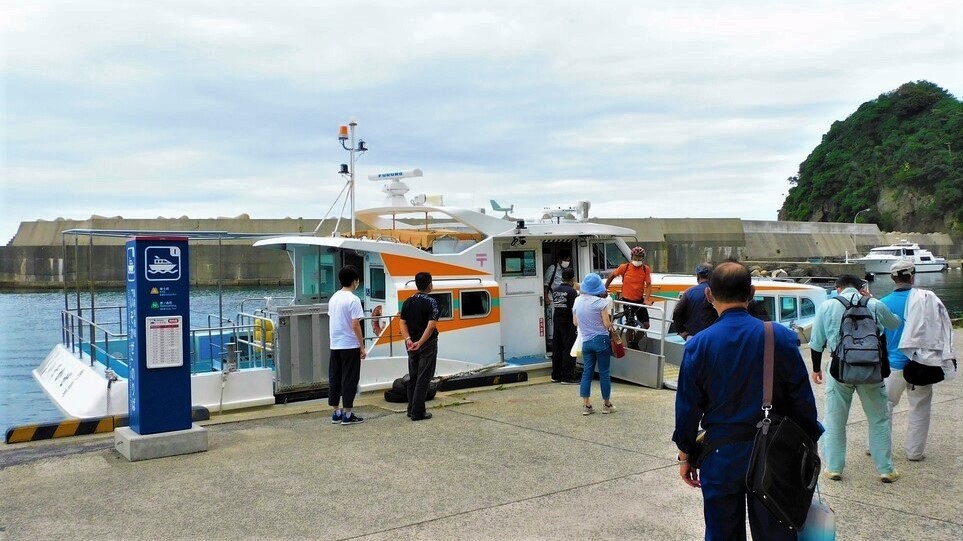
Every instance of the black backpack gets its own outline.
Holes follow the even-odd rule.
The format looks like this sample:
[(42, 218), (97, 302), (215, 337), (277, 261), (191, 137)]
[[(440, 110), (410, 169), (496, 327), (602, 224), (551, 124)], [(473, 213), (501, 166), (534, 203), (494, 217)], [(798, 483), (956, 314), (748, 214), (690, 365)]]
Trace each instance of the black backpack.
[(879, 330), (873, 313), (868, 309), (868, 297), (861, 297), (855, 304), (842, 297), (835, 297), (845, 308), (841, 321), (839, 342), (833, 354), (837, 370), (836, 379), (842, 383), (851, 384), (866, 384), (881, 383), (888, 374), (887, 354), (885, 340)]

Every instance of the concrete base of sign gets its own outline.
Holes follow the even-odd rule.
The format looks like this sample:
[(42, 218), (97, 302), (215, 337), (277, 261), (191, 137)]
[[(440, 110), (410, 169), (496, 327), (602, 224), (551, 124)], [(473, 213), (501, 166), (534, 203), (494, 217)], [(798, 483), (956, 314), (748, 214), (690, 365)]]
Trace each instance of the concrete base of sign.
[(208, 434), (206, 429), (193, 422), (191, 429), (145, 435), (138, 434), (128, 427), (120, 427), (115, 430), (115, 449), (131, 462), (208, 451)]

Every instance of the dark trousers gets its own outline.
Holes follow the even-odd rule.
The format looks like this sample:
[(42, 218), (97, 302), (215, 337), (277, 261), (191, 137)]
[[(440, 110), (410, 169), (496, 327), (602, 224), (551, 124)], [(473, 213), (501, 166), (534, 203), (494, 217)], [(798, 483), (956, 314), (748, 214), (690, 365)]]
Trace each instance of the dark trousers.
[(408, 415), (413, 418), (422, 418), (426, 412), (425, 403), (430, 381), (434, 376), (437, 358), (437, 339), (433, 339), (424, 344), (417, 350), (408, 352), (408, 366), (409, 380), (407, 389), (408, 401)]
[(797, 533), (785, 525), (779, 523), (755, 496), (747, 492), (745, 478), (753, 445), (751, 441), (725, 445), (715, 450), (706, 457), (699, 472), (704, 500), (704, 515), (706, 526), (705, 540), (710, 541), (745, 541), (747, 537), (745, 525), (747, 507), (750, 527), (753, 539), (772, 541), (792, 541), (797, 539)]
[(554, 314), (553, 321), (552, 356), (552, 368), (551, 379), (559, 381), (573, 379), (576, 360), (570, 353), (577, 336), (577, 329), (574, 324), (571, 312), (567, 311), (558, 311)]
[(344, 408), (352, 409), (354, 398), (357, 393), (360, 376), (361, 363), (360, 348), (339, 350), (331, 350), (329, 365), (329, 387), (328, 402), (330, 406), (337, 407), (341, 401)]

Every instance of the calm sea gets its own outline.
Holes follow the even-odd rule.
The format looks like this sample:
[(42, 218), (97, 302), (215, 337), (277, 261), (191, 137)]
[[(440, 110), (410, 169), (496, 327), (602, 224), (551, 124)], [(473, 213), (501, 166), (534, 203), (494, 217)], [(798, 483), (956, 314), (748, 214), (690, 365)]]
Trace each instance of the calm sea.
[[(61, 290), (39, 292), (0, 292), (0, 430), (3, 434), (10, 426), (62, 420), (64, 416), (46, 396), (32, 377), (31, 371), (41, 363), (54, 345), (61, 341), (60, 314), (64, 307), (64, 296)], [(224, 317), (235, 321), (243, 300), (256, 299), (245, 303), (245, 310), (250, 311), (263, 304), (264, 297), (280, 298), (293, 296), (292, 287), (251, 289), (245, 288), (225, 288), (222, 302)], [(191, 317), (193, 325), (206, 324), (208, 314), (219, 314), (217, 288), (199, 288), (191, 291)], [(125, 301), (125, 293), (121, 291), (96, 292), (97, 305), (122, 305)], [(81, 295), (81, 306), (89, 306), (89, 296)], [(77, 302), (71, 293), (71, 307)]]
[[(60, 339), (60, 313), (64, 305), (64, 297), (60, 291), (0, 293), (0, 429), (4, 432), (8, 427), (31, 423), (55, 421), (62, 419), (63, 415), (43, 393), (32, 377), (31, 370), (37, 367)], [(963, 273), (957, 268), (944, 273), (922, 274), (917, 276), (917, 285), (935, 291), (941, 298), (954, 318), (963, 318)], [(291, 287), (251, 289), (225, 289), (223, 304), (224, 317), (234, 319), (244, 300), (253, 299), (291, 297)], [(191, 297), (192, 319), (196, 326), (207, 314), (218, 314), (217, 289), (194, 289)], [(123, 291), (97, 292), (97, 305), (120, 305), (125, 299)], [(876, 297), (880, 298), (892, 290), (892, 281), (886, 276), (880, 276), (869, 286)], [(249, 310), (259, 303), (247, 302), (244, 307)], [(89, 306), (89, 298), (82, 297), (82, 305)]]

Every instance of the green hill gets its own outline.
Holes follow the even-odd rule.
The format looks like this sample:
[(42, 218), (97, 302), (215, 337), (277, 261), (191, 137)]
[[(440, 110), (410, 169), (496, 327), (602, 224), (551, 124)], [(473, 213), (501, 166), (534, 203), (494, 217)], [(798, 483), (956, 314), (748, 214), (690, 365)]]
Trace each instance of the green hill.
[(788, 179), (792, 186), (779, 212), (779, 220), (850, 222), (861, 209), (872, 209), (859, 215), (860, 222), (877, 222), (882, 230), (963, 233), (963, 103), (934, 83), (919, 81), (907, 83), (862, 105), (845, 120), (834, 122), (819, 144), (800, 166), (798, 176)]

